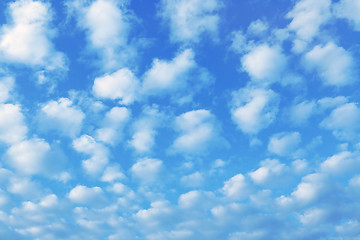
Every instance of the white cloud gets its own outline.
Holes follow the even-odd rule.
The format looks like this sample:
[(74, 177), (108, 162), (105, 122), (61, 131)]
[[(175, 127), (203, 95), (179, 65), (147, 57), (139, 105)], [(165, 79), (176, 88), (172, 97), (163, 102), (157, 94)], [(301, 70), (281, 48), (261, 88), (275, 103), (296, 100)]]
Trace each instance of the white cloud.
[(306, 48), (308, 43), (310, 43), (314, 37), (318, 35), (321, 27), (330, 19), (331, 15), (330, 8), (331, 0), (319, 0), (315, 2), (311, 0), (301, 0), (296, 3), (294, 8), (287, 14), (287, 18), (293, 19), (288, 26), (288, 29), (296, 33), (296, 38), (294, 41), (293, 51), (298, 52), (303, 52)]
[(85, 186), (81, 185), (79, 185), (74, 188), (68, 193), (68, 198), (73, 202), (79, 204), (91, 204), (99, 201), (103, 201), (103, 190), (99, 187), (95, 187), (89, 188)]
[(67, 98), (61, 98), (57, 101), (53, 101), (53, 100), (42, 106), (41, 111), (40, 119), (41, 127), (48, 130), (53, 130), (59, 132), (59, 133), (72, 138), (76, 137), (81, 131), (83, 119), (85, 118), (85, 114), (77, 107), (72, 105), (72, 101)]
[(116, 180), (122, 180), (126, 177), (125, 176), (120, 169), (120, 166), (118, 165), (112, 165), (114, 166), (109, 166), (105, 169), (103, 174), (101, 178), (102, 181), (109, 182), (114, 182)]
[(312, 50), (306, 53), (304, 57), (304, 61), (305, 67), (311, 70), (315, 70), (325, 85), (342, 86), (352, 83), (356, 79), (355, 63), (351, 53), (347, 51), (343, 48), (338, 46), (332, 42), (328, 42), (325, 46), (319, 45), (315, 46)]
[(153, 233), (155, 229), (156, 229), (171, 221), (171, 216), (173, 215), (174, 211), (169, 202), (164, 200), (165, 201), (155, 201), (151, 203), (151, 207), (147, 209), (142, 209), (137, 212), (134, 216), (134, 218), (140, 222), (143, 227), (142, 226), (142, 231), (146, 231), (147, 230)]
[(204, 178), (203, 174), (197, 171), (191, 174), (181, 177), (181, 179), (180, 180), (183, 185), (189, 187), (201, 187), (203, 184), (205, 179)]
[(130, 112), (127, 108), (123, 107), (114, 107), (109, 111), (107, 112), (104, 119), (102, 124), (102, 128), (98, 129), (96, 132), (96, 138), (101, 141), (112, 145), (116, 144), (121, 138), (123, 134), (123, 129), (128, 121), (130, 117)]
[(194, 60), (194, 52), (190, 49), (185, 49), (174, 58), (170, 61), (155, 59), (152, 64), (152, 67), (144, 74), (144, 78), (142, 87), (142, 91), (146, 94), (157, 94), (165, 91), (175, 91), (186, 86), (188, 74), (190, 70), (196, 67), (196, 64)]
[(222, 189), (223, 193), (229, 198), (236, 200), (242, 199), (242, 198), (246, 197), (248, 192), (248, 188), (244, 175), (240, 174), (237, 174), (224, 183), (224, 185)]
[(15, 80), (11, 77), (4, 77), (0, 79), (0, 103), (3, 103), (7, 101), (11, 98), (11, 96), (10, 94), (13, 89), (15, 84)]
[(294, 152), (300, 143), (301, 141), (301, 137), (300, 133), (296, 132), (283, 132), (274, 135), (270, 138), (268, 146), (268, 150), (272, 153), (274, 153), (281, 156), (285, 156), (294, 153)]
[(325, 160), (325, 161), (321, 163), (320, 168), (323, 172), (335, 175), (340, 175), (349, 174), (349, 172), (353, 172), (359, 169), (360, 157), (356, 154), (346, 151), (339, 153), (332, 156)]
[(151, 150), (155, 143), (155, 137), (158, 131), (156, 130), (163, 121), (165, 116), (160, 111), (159, 113), (158, 107), (154, 105), (155, 106), (148, 106), (144, 107), (142, 115), (133, 125), (134, 133), (131, 140), (129, 142), (130, 146), (135, 149), (139, 153), (145, 153)]
[(214, 142), (219, 140), (218, 132), (218, 128), (216, 124), (215, 116), (208, 110), (201, 109), (184, 113), (177, 117), (175, 121), (175, 129), (181, 134), (174, 142), (171, 147), (171, 151), (177, 152), (190, 153), (195, 153), (193, 154), (201, 153), (206, 150), (208, 146)]
[(136, 47), (130, 43), (130, 32), (133, 26), (136, 21), (136, 17), (127, 9), (124, 1), (112, 0), (99, 0), (88, 2), (90, 1), (75, 0), (77, 1), (67, 1), (67, 6), (70, 14), (72, 14), (77, 18), (79, 26), (86, 31), (87, 36), (90, 49), (94, 49), (99, 55), (102, 61), (102, 66), (106, 69), (114, 69), (126, 65), (136, 57)]
[(247, 33), (251, 35), (260, 36), (265, 33), (266, 33), (269, 28), (269, 24), (265, 21), (258, 19), (250, 23), (249, 27), (248, 25)]
[(171, 32), (170, 39), (174, 42), (199, 42), (201, 34), (208, 33), (211, 37), (216, 37), (218, 29), (219, 19), (217, 12), (221, 6), (221, 2), (214, 0), (207, 0), (203, 1), (199, 0), (162, 0), (161, 3), (160, 15), (166, 23), (169, 23)]
[(94, 80), (94, 84), (92, 89), (95, 96), (101, 98), (106, 98), (114, 100), (119, 100), (120, 104), (128, 105), (133, 103), (137, 98), (137, 93), (139, 89), (139, 81), (130, 70), (126, 68), (123, 68), (111, 74), (107, 74)]
[(200, 202), (199, 200), (203, 197), (202, 196), (201, 192), (197, 191), (191, 191), (180, 195), (178, 202), (179, 207), (185, 209), (191, 208), (193, 207), (197, 207)]
[(7, 187), (8, 192), (12, 193), (13, 194), (17, 194), (27, 199), (30, 199), (35, 198), (40, 196), (43, 188), (44, 187), (38, 184), (38, 183), (33, 181), (28, 178), (22, 178), (18, 176), (10, 178), (10, 181), (8, 186)]
[(276, 81), (281, 81), (282, 76), (286, 67), (287, 58), (282, 52), (281, 48), (279, 46), (275, 46), (271, 47), (266, 44), (262, 44), (253, 48), (250, 52), (243, 56), (241, 60), (243, 69), (246, 71), (255, 82), (267, 84), (272, 83)]
[(338, 107), (348, 102), (348, 98), (343, 96), (338, 96), (336, 97), (326, 97), (319, 100), (317, 102), (318, 105), (320, 110), (324, 110)]
[(0, 104), (0, 141), (4, 142), (8, 144), (14, 144), (21, 141), (25, 139), (28, 129), (24, 122), (24, 117), (21, 111), (20, 106), (11, 104)]
[(357, 138), (360, 127), (359, 123), (360, 119), (360, 110), (355, 103), (348, 103), (338, 107), (332, 111), (330, 115), (321, 122), (320, 126), (327, 129), (332, 130), (334, 136), (342, 140), (352, 140)]
[(347, 19), (354, 28), (356, 31), (360, 31), (360, 17), (358, 13), (360, 12), (360, 2), (357, 0), (341, 0), (339, 1), (333, 5), (334, 12), (336, 17)]
[(317, 173), (312, 174), (306, 175), (298, 185), (296, 189), (296, 190), (291, 193), (291, 197), (298, 203), (301, 205), (304, 205), (314, 201), (319, 198), (323, 194), (327, 187), (327, 183), (329, 182), (323, 174)]
[(44, 66), (51, 70), (58, 67), (63, 68), (65, 67), (65, 62), (63, 54), (54, 50), (51, 40), (54, 36), (54, 30), (50, 28), (50, 23), (52, 18), (51, 14), (50, 5), (40, 1), (24, 0), (19, 0), (9, 4), (8, 13), (10, 23), (6, 24), (1, 27), (0, 42), (0, 61), (27, 64), (33, 66)]
[(307, 123), (308, 119), (315, 113), (317, 105), (316, 104), (314, 101), (306, 101), (308, 100), (301, 102), (292, 106), (290, 110), (290, 118), (292, 122), (296, 125), (301, 125)]
[(274, 181), (274, 178), (278, 178), (285, 172), (286, 168), (285, 164), (280, 163), (277, 159), (267, 159), (265, 160), (260, 162), (261, 167), (254, 171), (249, 173), (249, 175), (253, 182), (257, 184), (263, 185), (264, 184), (268, 184)]
[(278, 101), (279, 103), (278, 95), (271, 90), (246, 88), (243, 88), (236, 92), (233, 92), (233, 103), (231, 111), (233, 120), (237, 125), (239, 129), (245, 133), (252, 134), (257, 134), (261, 130), (269, 126), (275, 119), (276, 115), (278, 111)]
[(90, 159), (84, 160), (83, 159), (82, 164), (85, 170), (90, 174), (95, 174), (100, 173), (107, 164), (108, 162), (108, 150), (101, 144), (96, 142), (95, 139), (90, 136), (86, 135), (82, 135), (82, 136), (74, 140), (72, 144), (74, 148), (76, 151), (90, 155), (91, 157)]
[(35, 139), (26, 140), (18, 143), (11, 146), (6, 153), (8, 160), (9, 164), (19, 172), (25, 174), (36, 174), (41, 173), (47, 171), (46, 166), (47, 165), (46, 161), (49, 161), (48, 156), (50, 149), (49, 144), (42, 139), (38, 139), (34, 138)]
[(157, 180), (164, 166), (162, 161), (157, 159), (143, 158), (145, 159), (141, 159), (131, 167), (131, 172), (134, 178), (139, 179), (142, 183), (146, 184), (148, 183), (152, 183)]

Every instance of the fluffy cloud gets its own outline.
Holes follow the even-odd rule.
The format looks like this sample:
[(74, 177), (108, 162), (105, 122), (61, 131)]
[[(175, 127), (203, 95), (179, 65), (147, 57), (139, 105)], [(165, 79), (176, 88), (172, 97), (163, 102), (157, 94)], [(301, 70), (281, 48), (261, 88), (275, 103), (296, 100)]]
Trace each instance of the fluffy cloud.
[(121, 180), (125, 178), (125, 175), (121, 172), (120, 167), (119, 165), (112, 165), (114, 166), (109, 166), (105, 169), (103, 174), (101, 178), (102, 181), (107, 182), (112, 182), (117, 180)]
[(13, 144), (21, 141), (25, 139), (28, 129), (24, 122), (24, 117), (21, 111), (20, 106), (11, 104), (0, 104), (0, 141), (4, 142), (8, 144)]
[(343, 48), (338, 46), (331, 41), (324, 46), (319, 45), (315, 46), (312, 50), (306, 53), (304, 57), (304, 63), (306, 67), (310, 70), (315, 70), (325, 85), (342, 86), (352, 83), (355, 79), (356, 75), (355, 66), (354, 60), (351, 54)]
[(11, 98), (11, 96), (10, 94), (14, 87), (15, 83), (14, 79), (11, 77), (4, 77), (0, 79), (0, 103), (4, 103), (5, 102)]
[(327, 23), (331, 16), (330, 8), (331, 4), (331, 0), (321, 0), (314, 2), (311, 0), (301, 0), (296, 3), (294, 8), (287, 14), (287, 18), (293, 19), (288, 26), (288, 29), (296, 33), (296, 38), (294, 41), (293, 51), (298, 52), (303, 52), (306, 48), (308, 43), (311, 42), (314, 37), (317, 36), (322, 26)]
[(258, 83), (262, 83), (266, 84), (281, 80), (283, 73), (286, 68), (286, 64), (287, 60), (280, 47), (276, 46), (271, 47), (266, 44), (264, 44), (256, 47), (250, 51), (250, 52), (243, 56), (241, 60), (243, 69), (248, 73), (253, 80)]
[(186, 49), (180, 53), (174, 58), (170, 61), (161, 60), (157, 59), (154, 60), (151, 68), (144, 74), (144, 78), (142, 87), (142, 91), (147, 94), (157, 94), (165, 91), (169, 91), (171, 92), (177, 90), (186, 86), (187, 79), (187, 75), (191, 69), (193, 69), (196, 65), (194, 58), (194, 52), (190, 49)]
[(272, 153), (274, 153), (281, 156), (285, 156), (290, 154), (294, 152), (301, 141), (301, 137), (300, 133), (296, 132), (284, 132), (273, 135), (270, 139), (268, 146), (268, 150)]
[(134, 178), (138, 179), (143, 183), (152, 183), (157, 180), (158, 177), (163, 168), (163, 164), (161, 160), (156, 159), (144, 158), (146, 159), (141, 159), (131, 167), (131, 172)]
[(82, 135), (82, 136), (78, 138), (73, 141), (73, 146), (76, 151), (87, 154), (91, 156), (91, 158), (82, 161), (82, 164), (85, 170), (90, 174), (96, 174), (100, 173), (107, 164), (108, 162), (108, 150), (101, 144), (96, 142), (95, 139), (90, 136), (86, 135)]
[(115, 144), (121, 139), (123, 129), (130, 117), (130, 113), (128, 109), (124, 107), (114, 107), (108, 112), (107, 112), (103, 121), (103, 127), (99, 129), (96, 131), (97, 139), (103, 142), (114, 145)]
[(67, 6), (70, 14), (72, 14), (77, 18), (79, 26), (86, 31), (90, 48), (96, 50), (100, 56), (104, 69), (115, 69), (124, 65), (126, 65), (136, 57), (136, 47), (130, 44), (130, 33), (132, 26), (135, 22), (136, 17), (131, 12), (127, 10), (123, 1), (113, 0), (97, 0), (89, 2), (90, 1), (75, 0), (77, 1), (67, 1)]
[(82, 126), (83, 119), (85, 118), (85, 114), (77, 107), (72, 105), (72, 101), (66, 98), (61, 98), (57, 101), (51, 101), (46, 104), (42, 106), (41, 110), (40, 119), (41, 127), (47, 130), (53, 130), (58, 132), (63, 135), (71, 137), (76, 137), (80, 133)]
[(52, 18), (49, 4), (44, 3), (40, 1), (24, 0), (19, 0), (9, 4), (8, 13), (10, 23), (6, 24), (1, 27), (0, 42), (0, 61), (16, 63), (21, 63), (33, 66), (44, 66), (51, 70), (58, 67), (62, 68), (65, 66), (63, 54), (54, 50), (51, 40), (54, 36), (54, 31), (50, 27), (51, 18)]
[(132, 103), (136, 100), (137, 96), (137, 92), (139, 87), (139, 82), (132, 72), (128, 68), (123, 68), (111, 74), (107, 74), (101, 77), (95, 79), (94, 84), (92, 89), (95, 96), (101, 98), (106, 98), (114, 100), (119, 100), (119, 103), (127, 105)]
[(299, 103), (292, 106), (289, 113), (291, 121), (296, 125), (301, 125), (307, 123), (307, 121), (316, 110), (317, 105), (316, 104), (314, 101), (309, 101), (305, 100), (305, 101)]
[(79, 204), (88, 204), (95, 203), (99, 201), (103, 201), (103, 190), (99, 187), (94, 187), (90, 188), (82, 185), (79, 185), (74, 188), (68, 193), (68, 198), (73, 202)]
[(134, 133), (131, 140), (129, 142), (130, 146), (135, 149), (139, 153), (145, 153), (151, 150), (155, 143), (155, 137), (157, 133), (156, 129), (157, 129), (164, 119), (164, 115), (159, 111), (157, 106), (150, 106), (152, 107), (147, 106), (143, 110), (142, 116), (133, 124)]
[(195, 153), (193, 154), (201, 153), (210, 146), (208, 145), (220, 140), (218, 134), (218, 126), (216, 126), (215, 117), (210, 111), (202, 109), (184, 113), (177, 117), (175, 121), (175, 129), (181, 134), (174, 142), (171, 147), (171, 151), (177, 152), (190, 153)]
[(248, 185), (246, 182), (245, 176), (241, 174), (237, 174), (225, 182), (223, 187), (222, 190), (225, 196), (231, 199), (238, 200), (243, 198), (247, 196), (248, 194)]
[(219, 19), (217, 12), (221, 6), (221, 2), (214, 0), (207, 0), (203, 1), (197, 0), (182, 0), (178, 1), (174, 0), (161, 0), (161, 9), (160, 14), (164, 21), (170, 24), (170, 30), (171, 34), (170, 39), (175, 42), (199, 42), (201, 34), (207, 33), (214, 37), (216, 37), (218, 29)]
[(347, 19), (354, 28), (356, 31), (360, 31), (360, 17), (358, 13), (360, 10), (360, 5), (359, 1), (355, 0), (341, 0), (336, 3), (335, 3), (333, 8), (334, 8), (335, 15), (340, 18), (344, 18)]
[(360, 110), (355, 103), (348, 103), (338, 107), (331, 112), (330, 115), (323, 120), (320, 125), (322, 127), (331, 130), (336, 137), (343, 140), (351, 140), (356, 139), (358, 135), (358, 131), (360, 130), (359, 124), (360, 118)]
[(339, 153), (332, 156), (327, 159), (323, 162), (321, 163), (320, 167), (321, 171), (325, 172), (330, 174), (339, 175), (349, 174), (350, 172), (354, 172), (359, 169), (360, 157), (356, 154), (346, 151)]
[(279, 177), (285, 172), (286, 168), (285, 164), (280, 163), (277, 159), (267, 159), (261, 162), (260, 163), (261, 167), (254, 171), (249, 173), (249, 175), (253, 182), (257, 184), (264, 185), (274, 182), (274, 179)]
[(233, 120), (237, 125), (239, 129), (245, 133), (252, 134), (257, 134), (261, 130), (269, 126), (274, 120), (278, 111), (278, 95), (271, 90), (247, 88), (245, 88), (233, 93), (233, 102), (231, 111)]
[(47, 171), (46, 166), (46, 161), (49, 161), (48, 156), (50, 149), (49, 144), (42, 139), (29, 139), (31, 140), (26, 140), (16, 144), (10, 147), (7, 152), (8, 161), (11, 166), (21, 173), (28, 174), (35, 174)]

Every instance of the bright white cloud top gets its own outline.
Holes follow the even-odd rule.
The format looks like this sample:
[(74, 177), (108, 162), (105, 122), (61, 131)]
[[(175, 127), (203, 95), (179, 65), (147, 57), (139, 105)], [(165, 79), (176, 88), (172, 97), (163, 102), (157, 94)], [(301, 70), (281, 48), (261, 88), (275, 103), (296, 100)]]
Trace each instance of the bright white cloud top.
[(5, 0), (0, 3), (0, 173), (0, 239), (12, 240), (104, 239), (187, 240), (249, 240), (324, 239), (349, 240), (360, 239), (360, 94), (360, 53), (358, 44), (360, 37), (360, 2), (356, 0), (239, 1), (199, 0), (168, 0), (146, 1), (124, 0)]

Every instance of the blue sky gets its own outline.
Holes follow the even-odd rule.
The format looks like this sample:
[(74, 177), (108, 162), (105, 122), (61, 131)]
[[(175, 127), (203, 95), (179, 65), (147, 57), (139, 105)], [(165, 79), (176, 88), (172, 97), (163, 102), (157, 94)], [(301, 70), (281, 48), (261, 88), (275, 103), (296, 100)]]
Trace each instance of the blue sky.
[(245, 240), (266, 239), (318, 239), (351, 240), (360, 239), (360, 108), (359, 104), (360, 4), (358, 0), (239, 1), (199, 0), (96, 0), (50, 1), (19, 0), (0, 2), (0, 235), (2, 239), (13, 240), (144, 239), (148, 240), (211, 239)]

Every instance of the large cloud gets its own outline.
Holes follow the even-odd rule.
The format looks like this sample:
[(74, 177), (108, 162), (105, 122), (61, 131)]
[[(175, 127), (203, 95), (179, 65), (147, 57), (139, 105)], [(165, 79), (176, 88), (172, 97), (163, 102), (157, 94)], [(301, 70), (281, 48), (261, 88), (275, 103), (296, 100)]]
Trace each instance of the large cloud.
[(312, 70), (313, 69), (317, 72), (320, 78), (325, 85), (342, 86), (352, 83), (356, 77), (355, 65), (355, 61), (351, 53), (347, 51), (343, 48), (338, 46), (332, 42), (330, 42), (323, 46), (319, 45), (315, 46), (312, 50), (306, 53), (304, 59), (304, 63), (307, 68)]
[(9, 4), (8, 13), (9, 11), (9, 24), (6, 24), (1, 27), (0, 42), (0, 61), (5, 62), (20, 63), (32, 66), (44, 66), (51, 70), (55, 68), (61, 68), (65, 67), (64, 57), (62, 53), (56, 51), (51, 41), (54, 36), (54, 31), (51, 29), (50, 24), (52, 17), (49, 4), (44, 3), (40, 1), (24, 0), (19, 0)]

